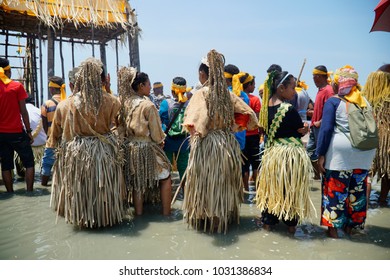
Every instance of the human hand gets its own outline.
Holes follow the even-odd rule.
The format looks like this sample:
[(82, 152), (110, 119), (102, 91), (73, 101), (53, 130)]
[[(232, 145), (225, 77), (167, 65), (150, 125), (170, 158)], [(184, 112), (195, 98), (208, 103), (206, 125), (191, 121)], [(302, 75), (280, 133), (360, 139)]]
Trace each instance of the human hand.
[(31, 132), (28, 132), (27, 134), (30, 139), (30, 143), (31, 145), (34, 141), (33, 137)]
[(325, 161), (325, 156), (319, 156), (317, 164), (318, 164), (318, 169), (321, 174), (325, 174), (325, 167), (324, 169)]
[(321, 123), (321, 121), (317, 121), (313, 123), (314, 126), (318, 128), (320, 127)]
[(305, 122), (303, 127), (298, 129), (299, 130), (297, 130), (300, 134), (305, 135), (309, 132), (309, 127), (307, 123)]

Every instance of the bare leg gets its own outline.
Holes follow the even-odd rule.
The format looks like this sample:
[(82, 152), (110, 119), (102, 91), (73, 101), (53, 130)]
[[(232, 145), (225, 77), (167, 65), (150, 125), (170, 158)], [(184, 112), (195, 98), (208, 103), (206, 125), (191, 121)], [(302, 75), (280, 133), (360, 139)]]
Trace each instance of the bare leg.
[(249, 172), (244, 172), (243, 179), (244, 188), (247, 192), (249, 189)]
[(318, 164), (318, 160), (316, 161), (312, 161), (312, 164), (314, 172), (314, 180), (320, 180), (321, 178), (319, 169)]
[(31, 168), (26, 168), (25, 177), (27, 191), (31, 192), (33, 191), (34, 177), (35, 171), (34, 167), (29, 167)]
[(387, 204), (386, 200), (390, 189), (390, 181), (388, 176), (387, 174), (381, 178), (381, 188), (380, 192), (379, 201), (380, 206), (386, 206)]
[(6, 170), (8, 171), (2, 171), (2, 175), (3, 179), (7, 192), (14, 192), (13, 187), (13, 182), (11, 170)]
[(159, 183), (160, 185), (160, 192), (162, 204), (162, 211), (164, 216), (169, 216), (171, 213), (171, 206), (172, 194), (172, 190), (171, 177), (170, 176), (166, 179), (162, 180), (161, 179)]
[(337, 239), (338, 237), (337, 228), (332, 227), (328, 227), (328, 231), (327, 233), (329, 237)]
[(137, 192), (138, 191), (133, 191), (133, 201), (136, 215), (138, 215), (138, 216), (143, 214), (143, 195)]

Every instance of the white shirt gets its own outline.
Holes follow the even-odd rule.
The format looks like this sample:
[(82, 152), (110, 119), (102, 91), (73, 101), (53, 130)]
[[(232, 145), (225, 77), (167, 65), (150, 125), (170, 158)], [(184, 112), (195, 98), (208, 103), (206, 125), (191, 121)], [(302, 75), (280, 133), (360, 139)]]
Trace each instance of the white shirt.
[[(41, 121), (41, 110), (33, 105), (34, 104), (26, 103), (26, 107), (28, 112), (30, 122), (30, 126), (32, 130), (33, 135), (38, 125)], [(47, 136), (44, 130), (43, 125), (41, 125), (41, 129), (37, 135), (34, 139), (32, 146), (40, 146), (45, 145), (47, 138)]]

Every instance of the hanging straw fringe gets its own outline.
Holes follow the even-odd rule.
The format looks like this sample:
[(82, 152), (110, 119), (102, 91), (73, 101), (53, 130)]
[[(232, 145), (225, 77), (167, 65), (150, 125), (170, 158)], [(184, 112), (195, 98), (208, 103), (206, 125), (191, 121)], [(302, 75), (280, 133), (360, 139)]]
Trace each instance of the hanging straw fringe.
[[(171, 166), (169, 160), (162, 149), (155, 143), (147, 140), (141, 141), (130, 138), (123, 143), (125, 163), (124, 168), (124, 173), (125, 181), (128, 193), (128, 201), (131, 202), (132, 198), (132, 193), (134, 190), (138, 193), (144, 195), (144, 201), (147, 202), (156, 203), (160, 202), (160, 192), (158, 176), (162, 169), (170, 170)], [(157, 158), (161, 158), (164, 166), (159, 166)]]
[(375, 113), (378, 127), (379, 142), (379, 146), (376, 151), (376, 155), (374, 159), (372, 168), (373, 176), (377, 175), (379, 179), (386, 175), (390, 176), (390, 101), (383, 102), (381, 107), (377, 108)]
[(190, 144), (191, 146), (189, 160), (186, 172), (182, 180), (186, 181), (184, 193), (185, 193), (183, 204), (184, 217), (189, 226), (198, 229), (202, 226), (202, 221), (205, 232), (209, 224), (210, 233), (214, 231), (216, 225), (218, 233), (227, 232), (228, 224), (234, 220), (239, 224), (239, 208), (242, 201), (242, 195), (243, 183), (241, 175), (241, 153), (239, 145), (232, 133), (220, 130), (216, 130), (209, 133), (204, 139), (197, 136), (192, 137)]
[(124, 183), (122, 177), (123, 157), (116, 138), (112, 133), (105, 136), (109, 143), (105, 143), (97, 137), (76, 137), (60, 147), (54, 167), (52, 191), (50, 205), (56, 210), (58, 215), (65, 216), (66, 222), (82, 227), (88, 227), (92, 228), (110, 226), (121, 222), (124, 215), (123, 201), (125, 200), (125, 192)]
[(315, 208), (309, 196), (309, 179), (312, 168), (311, 162), (304, 148), (300, 142), (294, 138), (289, 138), (281, 141), (275, 140), (274, 145), (264, 151), (258, 177), (256, 183), (257, 189), (255, 201), (257, 206), (262, 212), (267, 209), (269, 213), (277, 215), (279, 219), (283, 219), (289, 220), (297, 218), (300, 224), (304, 220), (313, 218), (313, 209), (315, 214)]
[(21, 1), (12, 0), (8, 0), (6, 5), (11, 8), (16, 7), (15, 10), (21, 10), (26, 7), (29, 11), (25, 12), (32, 13), (47, 26), (55, 28), (61, 29), (65, 22), (72, 22), (75, 27), (91, 25), (98, 27), (102, 26), (110, 28), (115, 28), (118, 24), (124, 29), (136, 28), (137, 19), (136, 18), (136, 14), (127, 1), (121, 0), (70, 0), (66, 1), (62, 0), (58, 1), (43, 1), (25, 0)]

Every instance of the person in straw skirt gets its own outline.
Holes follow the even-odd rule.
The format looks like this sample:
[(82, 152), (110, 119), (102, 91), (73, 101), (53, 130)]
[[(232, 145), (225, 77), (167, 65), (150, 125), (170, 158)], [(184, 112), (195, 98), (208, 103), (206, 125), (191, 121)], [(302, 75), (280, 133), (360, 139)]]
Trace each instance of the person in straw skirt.
[(390, 188), (390, 108), (390, 64), (385, 64), (378, 69), (377, 71), (370, 73), (368, 77), (362, 93), (372, 105), (376, 119), (378, 128), (379, 140), (379, 145), (373, 162), (372, 171), (372, 177), (376, 176), (381, 182), (381, 189), (378, 201), (380, 206), (385, 207), (388, 205), (387, 199)]
[(71, 96), (58, 104), (52, 124), (51, 131), (47, 144), (48, 148), (57, 148), (56, 160), (53, 171), (53, 179), (50, 205), (57, 211), (58, 215), (64, 215), (67, 222), (76, 226), (93, 228), (110, 226), (120, 223), (124, 216), (124, 209), (125, 191), (122, 177), (123, 158), (117, 136), (111, 132), (112, 122), (117, 116), (120, 109), (120, 103), (117, 98), (103, 91), (101, 75), (103, 68), (101, 61), (94, 58), (89, 58), (82, 62), (76, 78), (74, 92)]
[(164, 144), (165, 135), (162, 129), (158, 111), (152, 102), (148, 97), (151, 89), (150, 81), (147, 74), (142, 72), (138, 72), (133, 68), (122, 67), (118, 72), (119, 97), (122, 105), (120, 115), (119, 129), (123, 144), (124, 153), (126, 162), (124, 166), (124, 176), (128, 194), (128, 200), (133, 203), (136, 215), (142, 215), (144, 202), (149, 202), (156, 203), (161, 201), (162, 207), (162, 214), (167, 217), (171, 212), (171, 194), (172, 190), (170, 172), (171, 165), (162, 148)]
[[(257, 117), (251, 108), (237, 96), (229, 91), (224, 76), (224, 59), (223, 55), (212, 49), (199, 67), (199, 80), (204, 86), (194, 93), (186, 109), (183, 124), (183, 128), (190, 133), (190, 152), (187, 170), (183, 179), (185, 183), (184, 187), (183, 214), (188, 225), (196, 229), (203, 227), (203, 231), (210, 231), (227, 232), (228, 224), (234, 220), (239, 221), (239, 209), (242, 198), (243, 183), (241, 173), (241, 151), (233, 132), (245, 129), (253, 129), (257, 127)], [(250, 116), (246, 127), (238, 127), (234, 121), (234, 113), (246, 114)]]
[(273, 71), (268, 76), (265, 82), (263, 97), (263, 105), (260, 112), (260, 124), (267, 136), (265, 149), (259, 169), (259, 174), (256, 184), (257, 189), (255, 201), (257, 206), (262, 213), (262, 220), (264, 229), (269, 230), (281, 220), (288, 226), (288, 233), (295, 233), (297, 223), (310, 216), (311, 202), (309, 195), (309, 177), (311, 173), (311, 163), (309, 158), (301, 141), (301, 137), (308, 132), (308, 125), (303, 123), (297, 111), (291, 104), (287, 103), (296, 94), (295, 89), (296, 81), (294, 76), (285, 71), (281, 72), (277, 71)]

